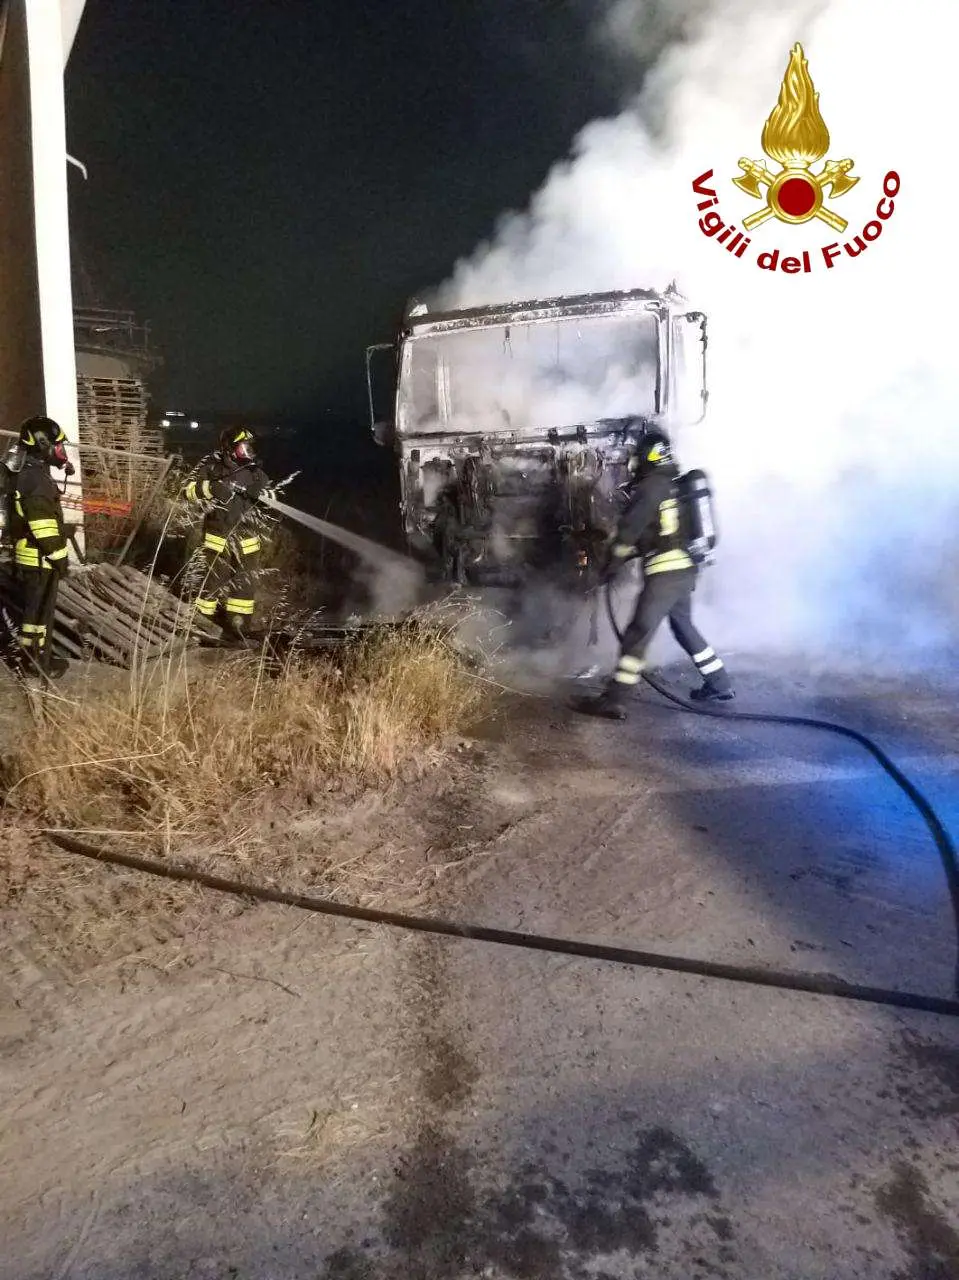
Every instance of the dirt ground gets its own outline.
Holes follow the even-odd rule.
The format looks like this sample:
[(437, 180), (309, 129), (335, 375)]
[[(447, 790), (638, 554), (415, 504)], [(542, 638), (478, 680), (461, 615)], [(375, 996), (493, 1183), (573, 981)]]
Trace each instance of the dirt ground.
[[(955, 1280), (959, 1275), (959, 1023), (935, 1016), (343, 922), (276, 907), (249, 908), (197, 891), (163, 888), (163, 907), (150, 928), (118, 926), (104, 952), (33, 907), (13, 904), (0, 924), (0, 1279), (29, 1280), (612, 1280), (646, 1276), (679, 1280)], [(943, 874), (927, 830), (893, 785), (855, 744), (806, 730), (723, 724), (678, 713), (644, 693), (626, 726), (574, 717), (557, 696), (510, 696), (497, 720), (415, 787), (283, 819), (309, 856), (378, 854), (396, 874), (371, 886), (366, 901), (408, 901), (415, 880), (418, 912), (701, 957), (833, 973), (858, 981), (948, 995), (956, 950)], [(739, 658), (744, 709), (819, 714), (873, 733), (959, 831), (959, 689), (945, 682), (813, 681), (787, 666), (772, 670)], [(119, 873), (91, 865), (86, 892), (109, 899)]]

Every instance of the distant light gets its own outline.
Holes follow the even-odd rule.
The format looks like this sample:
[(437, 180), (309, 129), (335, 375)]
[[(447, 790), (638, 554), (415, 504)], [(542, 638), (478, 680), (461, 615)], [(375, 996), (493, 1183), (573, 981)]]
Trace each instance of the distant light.
[(198, 429), (199, 423), (196, 421), (191, 421), (190, 424), (191, 429), (195, 430)]
[(161, 424), (162, 427), (166, 428), (170, 426), (170, 422), (169, 418), (163, 418)]

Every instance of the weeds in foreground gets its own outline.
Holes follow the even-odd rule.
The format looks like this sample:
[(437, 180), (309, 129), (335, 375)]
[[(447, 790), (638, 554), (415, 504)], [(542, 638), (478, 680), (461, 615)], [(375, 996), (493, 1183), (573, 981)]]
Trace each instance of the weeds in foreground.
[(293, 1163), (313, 1174), (323, 1173), (329, 1182), (339, 1182), (337, 1169), (348, 1153), (366, 1148), (385, 1137), (396, 1124), (397, 1108), (390, 1092), (403, 1082), (401, 1077), (394, 1077), (366, 1096), (352, 1095), (327, 1101), (291, 1116), (276, 1132), (277, 1151), (276, 1165)]
[(273, 671), (260, 656), (241, 655), (197, 673), (183, 663), (138, 670), (126, 689), (87, 694), (81, 701), (47, 696), (43, 715), (0, 764), (0, 785), (6, 793), (5, 807), (48, 826), (103, 835), (137, 834), (139, 847), (164, 854), (190, 841), (194, 847), (238, 852), (278, 791), (302, 797), (343, 784), (367, 786), (385, 783), (401, 769), (424, 763), (448, 735), (463, 730), (482, 709), (485, 687), (466, 669), (444, 628), (414, 620), (399, 629), (383, 629), (334, 658), (308, 660), (295, 654)]

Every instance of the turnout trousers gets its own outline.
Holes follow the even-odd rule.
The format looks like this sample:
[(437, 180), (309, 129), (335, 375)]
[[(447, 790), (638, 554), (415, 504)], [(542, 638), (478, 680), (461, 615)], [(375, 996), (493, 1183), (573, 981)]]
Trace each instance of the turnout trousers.
[(32, 568), (19, 566), (17, 570), (21, 588), (22, 615), (18, 637), (19, 647), (24, 656), (32, 656), (41, 667), (47, 668), (49, 651), (48, 644), (53, 623), (59, 583), (59, 573), (51, 568)]
[(258, 535), (233, 535), (228, 538), (207, 532), (204, 537), (202, 551), (205, 563), (203, 577), (196, 602), (196, 611), (212, 620), (220, 608), (228, 624), (251, 620), (255, 610), (255, 582), (260, 559), (261, 541)]
[(622, 647), (617, 667), (610, 683), (610, 693), (621, 692), (638, 683), (645, 666), (646, 652), (658, 628), (667, 618), (674, 638), (691, 659), (704, 681), (705, 686), (717, 694), (727, 694), (731, 688), (731, 682), (723, 662), (709, 645), (692, 620), (692, 598), (698, 574), (695, 568), (659, 572), (647, 575), (632, 618), (623, 634)]

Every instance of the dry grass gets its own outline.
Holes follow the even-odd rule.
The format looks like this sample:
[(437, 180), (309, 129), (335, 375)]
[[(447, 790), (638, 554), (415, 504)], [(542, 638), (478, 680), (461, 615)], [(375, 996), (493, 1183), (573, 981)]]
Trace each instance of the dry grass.
[(397, 1107), (392, 1092), (402, 1081), (400, 1076), (382, 1083), (365, 1097), (350, 1095), (297, 1113), (276, 1131), (276, 1164), (294, 1162), (313, 1176), (323, 1173), (329, 1186), (340, 1181), (335, 1171), (349, 1153), (368, 1148), (386, 1137), (397, 1126)]
[(424, 763), (448, 735), (463, 730), (481, 710), (486, 693), (455, 652), (447, 629), (416, 619), (398, 630), (383, 629), (333, 661), (294, 655), (273, 671), (258, 654), (234, 657), (198, 674), (182, 661), (134, 673), (125, 689), (87, 693), (79, 700), (47, 695), (41, 717), (0, 764), (0, 785), (6, 792), (6, 811), (48, 826), (101, 835), (136, 833), (138, 848), (164, 854), (189, 846), (192, 851), (249, 853), (256, 831), (276, 794), (303, 798), (349, 783), (353, 788), (383, 784), (405, 768)]
[[(376, 792), (395, 779), (421, 773), (444, 759), (444, 742), (487, 711), (490, 687), (472, 675), (452, 645), (452, 628), (432, 615), (395, 630), (384, 628), (334, 660), (295, 656), (272, 670), (260, 656), (238, 655), (200, 667), (181, 658), (108, 681), (100, 668), (90, 670), (75, 698), (47, 692), (38, 721), (24, 726), (0, 762), (0, 850), (0, 935), (44, 970), (79, 972), (159, 947), (249, 909), (244, 901), (70, 856), (53, 848), (42, 832), (46, 827), (73, 833), (88, 843), (192, 863), (228, 875), (364, 901), (415, 902), (423, 890), (423, 865), (404, 856), (406, 836), (363, 829), (363, 809), (379, 810)], [(356, 840), (343, 834), (359, 822)]]

